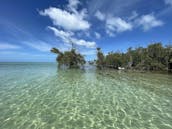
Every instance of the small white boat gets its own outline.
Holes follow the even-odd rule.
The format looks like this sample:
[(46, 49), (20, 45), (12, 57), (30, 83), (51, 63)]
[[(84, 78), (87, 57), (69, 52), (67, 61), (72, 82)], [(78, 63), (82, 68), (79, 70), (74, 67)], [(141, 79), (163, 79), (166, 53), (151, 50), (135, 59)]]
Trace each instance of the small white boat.
[(118, 67), (118, 70), (124, 70), (126, 68), (122, 67)]

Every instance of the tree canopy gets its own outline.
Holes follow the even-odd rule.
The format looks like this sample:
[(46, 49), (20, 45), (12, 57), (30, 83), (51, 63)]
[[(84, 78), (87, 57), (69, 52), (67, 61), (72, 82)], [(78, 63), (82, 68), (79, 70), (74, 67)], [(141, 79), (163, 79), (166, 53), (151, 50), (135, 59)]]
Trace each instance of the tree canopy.
[(100, 48), (97, 49), (97, 67), (100, 68), (104, 67), (113, 68), (123, 67), (136, 69), (143, 70), (167, 70), (168, 68), (169, 63), (172, 63), (172, 45), (163, 46), (161, 43), (155, 43), (148, 45), (146, 48), (140, 47), (134, 49), (130, 48), (128, 49), (126, 53), (118, 52), (109, 52), (105, 57)]
[(60, 50), (56, 48), (52, 48), (51, 51), (51, 52), (56, 54), (58, 55), (56, 59), (57, 63), (58, 61), (58, 66), (61, 67), (61, 66), (65, 66), (69, 68), (78, 68), (83, 65), (85, 64), (85, 60), (83, 56), (79, 53), (76, 52), (75, 49), (71, 49), (70, 51), (61, 52)]

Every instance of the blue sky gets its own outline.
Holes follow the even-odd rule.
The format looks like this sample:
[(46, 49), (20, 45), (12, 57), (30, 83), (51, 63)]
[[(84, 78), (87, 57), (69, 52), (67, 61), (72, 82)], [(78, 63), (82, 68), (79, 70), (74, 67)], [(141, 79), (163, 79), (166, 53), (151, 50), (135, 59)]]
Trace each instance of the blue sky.
[(172, 0), (151, 0), (147, 1), (143, 0), (74, 0), (45, 0), (47, 1), (39, 0), (1, 0), (0, 3), (0, 62), (54, 62), (56, 55), (49, 52), (52, 47), (56, 47), (63, 51), (71, 49), (71, 43), (73, 43), (78, 52), (84, 54), (86, 59), (89, 60), (96, 58), (96, 47), (101, 47), (104, 52), (106, 53), (110, 51), (120, 51), (125, 52), (128, 47), (137, 47), (142, 46), (144, 47), (153, 42), (162, 42), (163, 45), (172, 44)]

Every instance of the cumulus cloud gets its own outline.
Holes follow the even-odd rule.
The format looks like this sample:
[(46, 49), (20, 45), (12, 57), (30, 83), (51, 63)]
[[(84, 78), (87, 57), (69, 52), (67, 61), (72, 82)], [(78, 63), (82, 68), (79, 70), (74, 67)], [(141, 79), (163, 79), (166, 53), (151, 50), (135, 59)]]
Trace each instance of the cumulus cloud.
[(20, 46), (7, 43), (0, 43), (0, 50), (14, 49), (17, 49), (22, 48)]
[(129, 31), (132, 30), (133, 27), (132, 24), (124, 20), (119, 17), (109, 17), (108, 19), (107, 17), (106, 24), (106, 30), (107, 34), (110, 34), (108, 35), (113, 36), (113, 33), (120, 33), (125, 31)]
[[(111, 37), (115, 36), (117, 32), (118, 33), (119, 33), (131, 30), (133, 29), (132, 23), (126, 21), (119, 17), (115, 17), (111, 16), (105, 17), (105, 15), (99, 11), (98, 10), (95, 14), (96, 18), (100, 20), (101, 21), (105, 21), (105, 25), (106, 33)], [(128, 19), (131, 20), (135, 18), (136, 17), (136, 13), (131, 15), (133, 16)]]
[(47, 52), (51, 50), (50, 49), (53, 47), (51, 45), (45, 42), (41, 41), (33, 41), (35, 42), (31, 41), (24, 41), (22, 42), (25, 46), (26, 45), (35, 49), (43, 52)]
[(96, 43), (95, 42), (87, 41), (83, 39), (81, 39), (71, 38), (72, 43), (76, 43), (75, 44), (80, 46), (84, 46), (88, 48), (95, 48), (96, 47)]
[(105, 15), (99, 11), (98, 10), (95, 14), (95, 17), (100, 20), (103, 21), (105, 20)]
[[(47, 16), (52, 20), (54, 25), (59, 26), (66, 30), (76, 31), (81, 30), (85, 30), (89, 29), (91, 25), (90, 24), (89, 22), (84, 19), (86, 14), (86, 10), (83, 10), (79, 13), (71, 13), (67, 11), (57, 8), (53, 7), (50, 7), (50, 8), (43, 10), (45, 11), (40, 11), (39, 13), (43, 16)], [(70, 5), (73, 6), (75, 5), (76, 4), (72, 4), (74, 5)]]
[(164, 23), (160, 20), (159, 20), (152, 14), (147, 14), (149, 15), (144, 15), (140, 18), (136, 20), (137, 24), (140, 26), (142, 26), (143, 30), (146, 31), (150, 30), (150, 29), (155, 27), (162, 26)]
[[(130, 31), (138, 27), (142, 27), (144, 31), (147, 31), (155, 27), (162, 26), (164, 23), (160, 20), (159, 20), (152, 14), (145, 15), (141, 16), (135, 11), (132, 12), (131, 16), (130, 16), (125, 20), (120, 17), (115, 17), (111, 14), (108, 14), (107, 17), (102, 12), (98, 11), (95, 13), (95, 17), (100, 20), (100, 21), (105, 22), (105, 30), (108, 35), (108, 36), (113, 37), (117, 35), (117, 33), (121, 33), (126, 31)], [(169, 4), (172, 0), (167, 0), (166, 3)]]
[(79, 46), (84, 46), (88, 48), (95, 48), (96, 47), (96, 43), (95, 42), (87, 41), (83, 39), (80, 39), (74, 38), (72, 33), (70, 32), (66, 32), (62, 30), (60, 30), (54, 27), (49, 27), (51, 26), (47, 27), (54, 32), (55, 36), (56, 36), (62, 39), (63, 41), (63, 42), (68, 43), (72, 44), (71, 43), (75, 44)]

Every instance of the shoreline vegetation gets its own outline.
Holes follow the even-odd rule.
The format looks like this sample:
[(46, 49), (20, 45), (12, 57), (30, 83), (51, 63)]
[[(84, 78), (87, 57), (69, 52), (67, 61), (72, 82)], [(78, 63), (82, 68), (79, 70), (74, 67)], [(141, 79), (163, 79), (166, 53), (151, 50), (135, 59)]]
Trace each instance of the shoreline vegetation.
[[(164, 46), (160, 43), (152, 43), (154, 44), (150, 44), (146, 47), (139, 47), (134, 49), (130, 47), (126, 50), (128, 51), (124, 53), (122, 52), (110, 52), (106, 55), (102, 52), (101, 48), (97, 48), (97, 60), (87, 62), (91, 65), (95, 65), (98, 69), (112, 69), (130, 71), (135, 71), (144, 72), (149, 71), (153, 72), (154, 71), (163, 72), (167, 71), (172, 72), (172, 45), (168, 45)], [(83, 67), (86, 62), (84, 58), (84, 56), (79, 53), (77, 53), (75, 49), (72, 48), (70, 51), (61, 52), (56, 48), (52, 48), (51, 51), (52, 52), (58, 55), (56, 59), (60, 68), (79, 68)]]
[(172, 71), (172, 45), (168, 45), (164, 46), (160, 43), (155, 43), (148, 45), (146, 48), (140, 47), (134, 49), (130, 48), (129, 47), (126, 53), (118, 52), (109, 52), (106, 56), (101, 50), (101, 48), (97, 48), (97, 57), (96, 64), (99, 69), (109, 68), (118, 69), (124, 69), (138, 71)]

